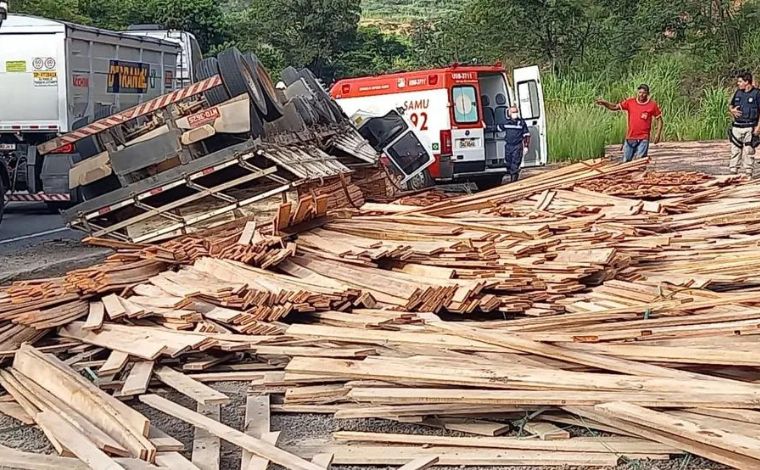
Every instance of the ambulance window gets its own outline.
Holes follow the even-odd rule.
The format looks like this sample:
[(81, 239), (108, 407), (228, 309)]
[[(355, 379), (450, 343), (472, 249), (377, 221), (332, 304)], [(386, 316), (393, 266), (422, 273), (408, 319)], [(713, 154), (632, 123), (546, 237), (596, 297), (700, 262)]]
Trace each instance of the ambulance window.
[(531, 81), (521, 82), (518, 85), (518, 95), (521, 117), (526, 120), (537, 119), (540, 117), (539, 94), (536, 81), (532, 80)]
[(456, 123), (467, 124), (477, 123), (479, 120), (477, 102), (477, 95), (475, 87), (470, 85), (464, 86), (455, 86), (452, 90), (452, 96), (454, 104), (454, 118)]

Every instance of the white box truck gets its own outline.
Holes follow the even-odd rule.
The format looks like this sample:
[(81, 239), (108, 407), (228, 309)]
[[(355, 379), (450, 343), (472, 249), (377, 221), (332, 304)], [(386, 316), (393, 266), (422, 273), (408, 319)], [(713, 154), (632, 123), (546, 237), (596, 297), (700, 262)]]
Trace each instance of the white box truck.
[(36, 145), (101, 118), (159, 96), (174, 89), (178, 58), (182, 48), (176, 43), (150, 37), (141, 37), (37, 17), (10, 14), (0, 27), (0, 93), (2, 97), (0, 108), (0, 201), (42, 201), (54, 206), (73, 202), (80, 196), (69, 191), (68, 172), (75, 163), (99, 153), (104, 143), (92, 138), (84, 139), (73, 145), (66, 145), (43, 156), (37, 153)]

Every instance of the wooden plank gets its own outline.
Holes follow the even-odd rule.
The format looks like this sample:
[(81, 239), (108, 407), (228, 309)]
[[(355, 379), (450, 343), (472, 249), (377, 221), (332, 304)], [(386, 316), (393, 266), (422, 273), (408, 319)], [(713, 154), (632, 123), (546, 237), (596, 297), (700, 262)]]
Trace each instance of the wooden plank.
[(253, 237), (256, 230), (256, 221), (250, 221), (246, 223), (246, 224), (238, 240), (237, 244), (242, 245), (250, 245)]
[(189, 377), (167, 366), (163, 366), (154, 371), (160, 381), (182, 394), (191, 398), (200, 404), (207, 405), (224, 405), (230, 403), (230, 398), (208, 386)]
[(442, 418), (438, 417), (436, 418), (422, 421), (421, 424), (434, 426), (449, 430), (484, 436), (498, 436), (509, 432), (510, 428), (509, 424), (500, 423), (482, 420), (467, 418), (458, 418), (454, 417), (448, 418)]
[(0, 403), (0, 413), (13, 418), (27, 425), (33, 425), (35, 422), (33, 418), (26, 412), (22, 406), (15, 402)]
[[(702, 456), (708, 459), (737, 468), (744, 469), (760, 468), (760, 460), (741, 455), (735, 452), (712, 446), (668, 433), (654, 427), (649, 427), (644, 423), (636, 423), (617, 418), (610, 414), (594, 407), (571, 407), (565, 407), (565, 410), (576, 415), (591, 419), (600, 423), (624, 430), (628, 432), (660, 443), (678, 448), (693, 454)], [(553, 441), (557, 443), (563, 441)]]
[(83, 434), (54, 412), (50, 411), (44, 411), (34, 418), (52, 432), (60, 443), (73, 454), (92, 468), (107, 470), (124, 470), (124, 467), (120, 465), (103, 452)]
[(146, 393), (152, 374), (154, 365), (154, 361), (136, 361), (127, 377), (121, 392), (121, 396), (127, 396), (138, 395)]
[(200, 427), (221, 438), (253, 453), (267, 458), (273, 462), (294, 470), (322, 470), (320, 467), (292, 454), (243, 433), (167, 400), (156, 395), (140, 395), (139, 400), (146, 404), (195, 426)]
[(663, 413), (654, 411), (638, 406), (621, 402), (599, 404), (595, 408), (610, 415), (656, 428), (660, 431), (689, 439), (697, 443), (703, 443), (742, 455), (748, 456), (760, 460), (760, 439), (742, 435), (728, 430), (703, 426), (699, 424)]
[(411, 461), (408, 463), (400, 467), (399, 470), (425, 470), (437, 464), (440, 460), (439, 456), (423, 456)]
[[(204, 429), (196, 427), (193, 443), (192, 462), (195, 466), (201, 470), (219, 470), (220, 458), (221, 443), (219, 438), (213, 435)], [(204, 404), (198, 403), (197, 407), (197, 411), (204, 416), (216, 421), (220, 421), (220, 404)]]
[(573, 438), (564, 440), (544, 441), (532, 438), (504, 437), (456, 437), (363, 432), (340, 431), (332, 433), (335, 441), (346, 441), (364, 443), (400, 444), (465, 448), (469, 447), (482, 448), (540, 451), (573, 452), (609, 452), (621, 454), (678, 454), (683, 453), (677, 448), (652, 442), (644, 439), (624, 437), (603, 437)]
[(334, 457), (334, 455), (330, 453), (324, 453), (320, 454), (317, 454), (310, 460), (315, 464), (327, 470), (330, 470)]
[(524, 426), (524, 430), (533, 435), (537, 436), (542, 440), (561, 440), (570, 438), (570, 433), (550, 423), (544, 422), (527, 422)]
[(178, 440), (174, 438), (155, 426), (151, 425), (149, 433), (149, 438), (151, 442), (156, 448), (157, 452), (180, 452), (184, 451), (184, 445)]
[[(271, 424), (270, 409), (270, 400), (269, 395), (251, 396), (246, 396), (246, 407), (243, 430), (244, 433), (255, 438), (261, 438), (264, 434), (269, 432)], [(267, 462), (260, 462), (254, 463), (251, 462), (253, 455), (244, 449), (242, 452), (241, 470), (251, 469), (252, 465), (266, 468)]]
[(95, 330), (99, 329), (102, 325), (104, 320), (105, 312), (105, 308), (103, 302), (99, 301), (91, 301), (89, 304), (89, 311), (88, 316), (82, 328), (85, 330)]
[(102, 391), (63, 363), (54, 356), (40, 353), (30, 346), (24, 344), (14, 357), (13, 367), (74, 409), (86, 410), (88, 420), (109, 435), (123, 447), (131, 452), (131, 456), (148, 460), (152, 459), (155, 453), (155, 448), (146, 437), (149, 431), (149, 422), (143, 415)]
[(159, 468), (164, 468), (174, 470), (203, 470), (188, 460), (178, 452), (166, 452), (164, 453), (158, 453), (156, 456), (155, 461)]
[(105, 311), (111, 320), (116, 320), (124, 316), (129, 312), (125, 309), (116, 294), (109, 294), (101, 299), (104, 306)]
[[(77, 458), (71, 457), (62, 457), (54, 455), (25, 452), (3, 446), (0, 445), (0, 461), (4, 468), (35, 470), (90, 470), (93, 468)], [(115, 458), (114, 460), (126, 470), (155, 470), (159, 468), (142, 460), (125, 458)]]
[[(252, 456), (249, 462), (248, 466), (246, 470), (266, 470), (271, 462), (267, 459), (262, 457)], [(271, 432), (266, 432), (260, 437), (262, 441), (272, 445), (276, 446), (281, 433), (280, 431), (275, 431)]]
[(111, 352), (106, 361), (98, 370), (98, 375), (101, 377), (118, 373), (125, 367), (129, 359), (129, 354), (119, 351), (111, 351)]

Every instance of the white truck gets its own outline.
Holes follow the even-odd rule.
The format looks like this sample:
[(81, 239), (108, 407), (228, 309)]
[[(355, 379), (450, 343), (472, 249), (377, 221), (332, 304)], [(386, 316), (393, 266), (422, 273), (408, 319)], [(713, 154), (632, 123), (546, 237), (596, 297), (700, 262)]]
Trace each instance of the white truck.
[(141, 37), (32, 16), (8, 14), (0, 27), (0, 88), (3, 98), (0, 108), (0, 216), (3, 201), (42, 201), (54, 207), (75, 202), (79, 195), (69, 189), (68, 174), (73, 165), (102, 151), (94, 139), (83, 139), (72, 145), (65, 145), (44, 155), (38, 154), (37, 145), (61, 134), (68, 133), (99, 119), (164, 94), (176, 88), (175, 77), (181, 48), (177, 43), (150, 37)]
[(177, 69), (175, 75), (175, 84), (176, 88), (182, 88), (196, 81), (196, 71), (198, 64), (203, 57), (199, 44), (196, 38), (192, 33), (184, 31), (165, 29), (159, 25), (151, 24), (138, 24), (129, 26), (125, 32), (130, 35), (155, 38), (179, 44), (181, 48), (181, 53), (177, 60)]

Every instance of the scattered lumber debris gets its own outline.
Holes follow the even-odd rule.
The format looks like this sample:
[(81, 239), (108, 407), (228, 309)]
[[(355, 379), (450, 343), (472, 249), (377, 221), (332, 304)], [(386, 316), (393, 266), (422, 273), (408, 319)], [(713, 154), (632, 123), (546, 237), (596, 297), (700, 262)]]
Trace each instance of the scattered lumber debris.
[[(322, 470), (332, 465), (392, 465), (421, 469), (434, 465), (610, 467), (626, 459), (666, 460), (689, 453), (736, 468), (760, 469), (760, 345), (757, 340), (760, 329), (760, 182), (688, 172), (646, 171), (646, 160), (620, 164), (604, 160), (574, 164), (485, 192), (456, 197), (430, 191), (390, 203), (363, 204), (360, 191), (346, 177), (299, 190), (299, 199), (279, 205), (272, 221), (244, 220), (150, 245), (91, 239), (116, 251), (106, 262), (55, 278), (16, 282), (0, 289), (0, 387), (0, 412), (41, 428), (60, 456), (38, 456), (0, 447), (2, 461), (30, 468), (220, 468), (220, 439), (240, 447), (243, 469), (264, 469), (271, 463), (294, 469)], [(292, 443), (271, 429), (270, 413), (323, 413), (338, 419), (372, 418), (419, 425), (420, 434), (341, 431)], [(195, 426), (194, 444), (188, 449), (130, 406), (137, 401)], [(216, 381), (249, 380), (245, 422), (240, 431), (219, 421), (232, 398), (216, 389)], [(188, 408), (161, 396), (169, 389), (197, 402)], [(377, 191), (389, 181), (377, 176)], [(358, 206), (349, 211), (341, 198)]]

